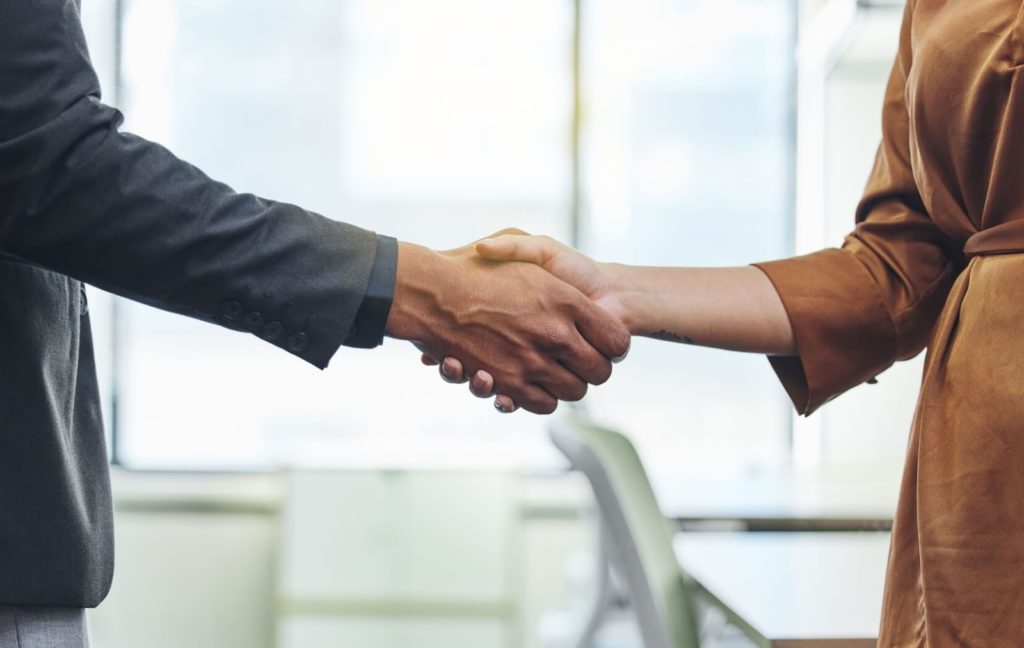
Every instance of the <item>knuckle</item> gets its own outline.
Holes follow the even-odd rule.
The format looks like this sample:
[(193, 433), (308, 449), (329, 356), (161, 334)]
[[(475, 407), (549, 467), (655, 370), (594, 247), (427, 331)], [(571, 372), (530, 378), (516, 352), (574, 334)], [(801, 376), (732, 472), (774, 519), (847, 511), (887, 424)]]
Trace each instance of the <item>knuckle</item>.
[(524, 236), (528, 235), (528, 233), (519, 228), (513, 227), (507, 227), (498, 231), (496, 235), (517, 235)]
[(549, 348), (564, 350), (571, 346), (573, 338), (573, 333), (568, 325), (563, 322), (550, 323), (543, 331), (543, 342)]
[(530, 353), (523, 361), (524, 373), (529, 382), (533, 382), (542, 379), (550, 373), (550, 362), (545, 355), (534, 353)]

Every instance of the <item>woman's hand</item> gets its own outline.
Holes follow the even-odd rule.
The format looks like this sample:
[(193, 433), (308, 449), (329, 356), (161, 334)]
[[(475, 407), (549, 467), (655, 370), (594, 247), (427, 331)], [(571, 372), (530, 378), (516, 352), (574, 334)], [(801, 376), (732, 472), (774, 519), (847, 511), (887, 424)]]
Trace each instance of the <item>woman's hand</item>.
[(475, 245), (476, 252), (483, 258), (495, 261), (515, 261), (532, 263), (541, 267), (556, 277), (573, 286), (624, 322), (629, 319), (629, 314), (623, 303), (623, 298), (628, 289), (626, 278), (619, 265), (598, 262), (578, 251), (550, 237), (542, 235), (526, 235), (515, 233), (503, 233), (502, 235), (478, 241)]

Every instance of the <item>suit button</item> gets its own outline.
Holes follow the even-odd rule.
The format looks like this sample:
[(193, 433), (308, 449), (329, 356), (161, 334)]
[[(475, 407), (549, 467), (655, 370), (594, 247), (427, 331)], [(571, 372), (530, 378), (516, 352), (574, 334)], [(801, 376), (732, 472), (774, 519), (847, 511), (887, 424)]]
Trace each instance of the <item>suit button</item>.
[(271, 321), (264, 326), (263, 331), (263, 337), (270, 341), (274, 341), (280, 338), (284, 331), (283, 325), (277, 321)]
[(243, 319), (243, 324), (247, 330), (254, 332), (258, 330), (263, 325), (263, 317), (258, 311), (254, 311), (246, 314)]
[(243, 310), (241, 304), (236, 301), (227, 301), (222, 304), (221, 312), (226, 319), (233, 321), (237, 320), (241, 317)]
[(289, 339), (288, 342), (289, 349), (294, 352), (299, 352), (306, 348), (308, 341), (307, 335), (302, 332), (293, 334)]

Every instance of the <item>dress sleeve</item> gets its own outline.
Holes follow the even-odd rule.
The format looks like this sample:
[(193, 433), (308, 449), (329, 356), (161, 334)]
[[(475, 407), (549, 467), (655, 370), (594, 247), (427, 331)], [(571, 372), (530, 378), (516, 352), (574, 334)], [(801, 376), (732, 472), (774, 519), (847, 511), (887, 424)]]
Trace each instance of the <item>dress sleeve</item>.
[(843, 246), (789, 259), (756, 264), (768, 276), (780, 296), (793, 327), (798, 356), (769, 358), (773, 367), (800, 414), (807, 415), (836, 396), (878, 375), (898, 360), (910, 359), (924, 348), (952, 284), (964, 263), (960, 247), (934, 224), (924, 206), (911, 170), (909, 129), (905, 90), (911, 58), (910, 37), (912, 1), (904, 14), (900, 48), (886, 90), (883, 109), (883, 137), (862, 199), (857, 209), (855, 230), (846, 237)]

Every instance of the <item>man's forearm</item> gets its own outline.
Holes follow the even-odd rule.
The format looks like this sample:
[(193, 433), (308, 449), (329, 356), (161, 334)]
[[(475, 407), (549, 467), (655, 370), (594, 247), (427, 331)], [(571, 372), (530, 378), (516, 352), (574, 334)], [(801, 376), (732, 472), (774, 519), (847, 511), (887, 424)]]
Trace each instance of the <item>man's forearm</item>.
[(634, 334), (670, 341), (741, 351), (780, 355), (795, 355), (796, 349), (792, 328), (780, 298), (766, 275), (755, 267), (719, 268), (658, 268), (608, 264), (627, 325)]
[(379, 241), (372, 232), (330, 220), (298, 207), (237, 192), (209, 177), (157, 144), (119, 131), (120, 114), (100, 101), (98, 82), (87, 56), (75, 3), (62, 0), (0, 1), (0, 217), (0, 250), (144, 303), (252, 333), (322, 368), (349, 335), (367, 290)]

